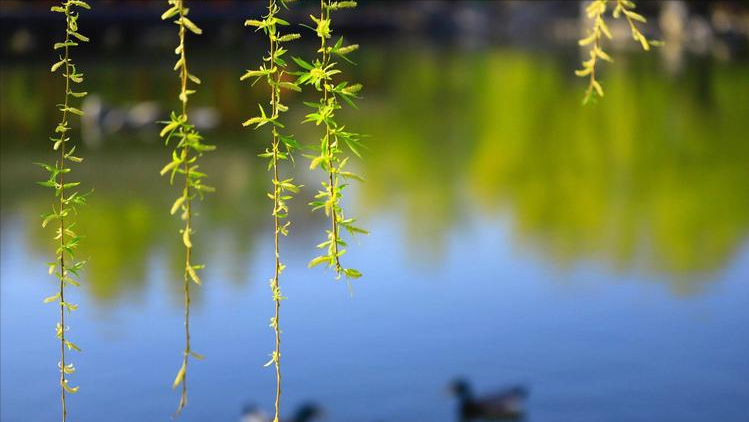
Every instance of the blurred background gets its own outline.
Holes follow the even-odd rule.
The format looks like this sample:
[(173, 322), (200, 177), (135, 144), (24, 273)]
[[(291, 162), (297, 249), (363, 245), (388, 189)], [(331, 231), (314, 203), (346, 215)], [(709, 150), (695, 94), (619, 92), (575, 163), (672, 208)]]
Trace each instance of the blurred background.
[[(306, 269), (327, 222), (307, 206), (321, 180), (300, 157), (291, 173), (306, 186), (291, 205), (292, 232), (282, 243), (284, 300), (281, 315), (285, 415), (309, 401), (324, 409), (325, 421), (457, 421), (460, 400), (449, 394), (448, 383), (460, 377), (480, 396), (517, 384), (529, 390), (524, 419), (531, 422), (746, 421), (749, 410), (749, 8), (743, 1), (639, 1), (637, 10), (649, 18), (642, 31), (666, 44), (646, 54), (631, 39), (625, 22), (609, 21), (615, 39), (607, 48), (617, 62), (600, 68), (606, 97), (596, 105), (581, 107), (586, 81), (572, 74), (585, 54), (575, 42), (589, 25), (582, 13), (587, 2), (362, 1), (359, 8), (334, 15), (334, 32), (362, 45), (345, 76), (365, 85), (359, 111), (347, 109), (340, 114), (349, 129), (369, 134), (364, 159), (354, 163), (367, 182), (350, 187), (345, 206), (372, 234), (351, 240), (346, 262), (365, 275), (352, 283), (354, 295), (328, 271)], [(74, 132), (86, 161), (72, 173), (96, 193), (76, 218), (79, 232), (86, 235), (81, 256), (90, 258), (82, 287), (69, 293), (81, 307), (70, 319), (71, 335), (85, 352), (73, 356), (81, 391), (68, 399), (71, 421), (167, 421), (179, 398), (170, 388), (183, 349), (180, 222), (167, 212), (178, 192), (157, 174), (170, 157), (154, 123), (178, 107), (178, 78), (172, 70), (176, 26), (158, 20), (166, 1), (90, 1), (94, 10), (81, 14), (80, 28), (93, 41), (74, 50), (74, 58), (86, 75), (85, 116)], [(192, 348), (208, 357), (189, 366), (189, 403), (180, 421), (238, 421), (249, 405), (272, 411), (274, 372), (262, 367), (273, 347), (273, 334), (267, 325), (273, 306), (267, 282), (273, 271), (270, 203), (265, 196), (271, 177), (258, 155), (268, 142), (267, 132), (241, 128), (268, 94), (237, 79), (267, 51), (262, 37), (241, 24), (264, 13), (265, 1), (190, 1), (191, 17), (205, 32), (188, 38), (188, 61), (203, 83), (191, 98), (190, 116), (217, 150), (203, 157), (203, 165), (217, 191), (197, 206), (196, 261), (207, 264), (201, 288), (193, 289)], [(0, 12), (0, 420), (7, 422), (58, 419), (56, 308), (41, 301), (57, 289), (44, 264), (53, 257), (52, 230), (41, 230), (39, 217), (54, 201), (49, 191), (33, 184), (46, 176), (31, 162), (53, 160), (48, 138), (55, 123), (65, 80), (48, 70), (56, 58), (50, 46), (64, 34), (63, 24), (46, 1), (1, 1)], [(296, 106), (286, 116), (290, 131), (307, 146), (317, 143), (318, 127), (298, 124), (307, 110)], [(318, 3), (303, 1), (285, 15), (294, 24), (305, 22)], [(317, 49), (308, 30), (298, 27), (308, 42), (293, 43), (291, 54), (309, 58)], [(286, 94), (292, 107), (316, 94)]]

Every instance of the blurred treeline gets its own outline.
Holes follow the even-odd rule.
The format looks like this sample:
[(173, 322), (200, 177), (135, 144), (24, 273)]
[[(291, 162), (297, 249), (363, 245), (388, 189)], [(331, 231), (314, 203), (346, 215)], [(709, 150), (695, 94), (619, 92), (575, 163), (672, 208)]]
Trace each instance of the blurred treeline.
[[(468, 44), (515, 44), (526, 45), (574, 43), (586, 26), (582, 14), (587, 1), (441, 1), (429, 0), (405, 1), (363, 0), (355, 11), (340, 12), (336, 20), (336, 29), (358, 37), (424, 37), (440, 42), (458, 42)], [(649, 21), (645, 28), (646, 35), (658, 37), (664, 35), (680, 37), (691, 43), (725, 44), (719, 54), (746, 54), (749, 35), (749, 3), (745, 1), (637, 1), (638, 11), (648, 17)], [(170, 45), (170, 26), (159, 20), (166, 1), (148, 0), (91, 0), (92, 8), (80, 21), (93, 41), (85, 50), (94, 53), (130, 54), (134, 51), (159, 49)], [(61, 32), (56, 25), (51, 25), (55, 18), (48, 8), (56, 1), (2, 0), (0, 4), (0, 53), (3, 57), (27, 57), (37, 54), (46, 55), (53, 39)], [(246, 44), (249, 37), (242, 23), (248, 17), (261, 15), (267, 2), (244, 0), (194, 0), (188, 2), (193, 16), (206, 31), (194, 43), (227, 50)], [(302, 22), (319, 7), (316, 1), (299, 1), (287, 13), (290, 22)]]

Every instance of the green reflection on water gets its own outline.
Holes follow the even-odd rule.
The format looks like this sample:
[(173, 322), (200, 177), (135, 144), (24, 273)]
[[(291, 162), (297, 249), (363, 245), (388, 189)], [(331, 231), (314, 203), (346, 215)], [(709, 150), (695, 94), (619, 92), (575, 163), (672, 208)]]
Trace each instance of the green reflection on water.
[[(746, 64), (720, 65), (695, 61), (682, 75), (661, 74), (656, 57), (620, 62), (606, 74), (607, 98), (595, 107), (580, 107), (581, 85), (569, 72), (574, 59), (507, 50), (466, 52), (420, 49), (376, 49), (362, 58), (357, 74), (370, 88), (359, 112), (345, 116), (353, 128), (371, 134), (370, 148), (360, 170), (369, 179), (358, 191), (356, 207), (371, 217), (399, 209), (410, 248), (436, 258), (444, 251), (447, 235), (471, 218), (509, 215), (516, 245), (535, 250), (564, 268), (583, 259), (599, 260), (623, 271), (634, 268), (666, 274), (672, 290), (680, 295), (699, 291), (707, 272), (721, 270), (749, 235), (749, 122), (749, 69)], [(85, 184), (98, 189), (90, 207), (78, 218), (81, 233), (88, 233), (83, 254), (95, 255), (88, 272), (91, 294), (104, 303), (143, 290), (150, 256), (161, 251), (178, 263), (174, 225), (166, 212), (174, 194), (156, 175), (166, 151), (118, 135), (129, 147), (111, 146), (93, 154), (79, 172)], [(222, 63), (199, 72), (206, 85), (198, 102), (217, 106), (222, 126), (206, 135), (221, 147), (206, 165), (219, 192), (202, 205), (200, 218), (208, 250), (227, 250), (234, 258), (222, 262), (229, 280), (246, 280), (246, 261), (263, 229), (259, 221), (268, 213), (264, 193), (268, 177), (252, 154), (260, 151), (262, 140), (240, 131), (237, 122), (250, 113), (254, 99), (238, 85), (234, 65)], [(38, 177), (31, 165), (44, 151), (23, 151), (44, 140), (53, 115), (57, 84), (40, 66), (3, 66), (0, 87), (0, 124), (2, 128), (2, 212), (21, 210), (33, 249), (42, 254), (49, 250), (48, 234), (40, 229), (34, 216), (43, 212), (50, 198), (28, 186)], [(114, 106), (150, 99), (169, 106), (169, 71), (158, 65), (129, 67), (106, 62), (86, 87)], [(300, 203), (295, 205), (297, 233), (318, 230), (318, 223)], [(294, 128), (301, 140), (315, 140), (311, 127)], [(169, 269), (178, 281), (179, 267)], [(156, 137), (155, 129), (142, 138)]]
[(704, 273), (722, 268), (747, 238), (749, 222), (749, 69), (745, 64), (720, 65), (696, 61), (684, 74), (674, 76), (660, 73), (654, 60), (622, 63), (606, 75), (608, 98), (594, 107), (580, 107), (579, 86), (572, 80), (566, 62), (508, 50), (471, 54), (444, 54), (413, 52), (409, 61), (402, 61), (382, 103), (365, 102), (368, 117), (360, 122), (376, 143), (365, 165), (370, 183), (364, 185), (363, 209), (378, 209), (403, 201), (409, 232), (432, 237), (432, 242), (465, 217), (465, 208), (477, 208), (487, 216), (510, 212), (516, 241), (542, 251), (564, 266), (586, 258), (606, 261), (622, 271), (633, 267), (670, 274), (676, 293), (694, 292)]
[[(746, 141), (749, 83), (746, 72), (717, 68), (709, 74), (690, 73), (672, 82), (664, 75), (653, 75), (647, 66), (623, 68), (607, 76), (609, 97), (595, 108), (577, 108), (577, 98), (569, 93), (562, 73), (536, 66), (521, 57), (492, 56), (486, 66), (494, 76), (477, 93), (477, 144), (470, 161), (469, 177), (472, 191), (490, 208), (505, 200), (512, 212), (520, 239), (532, 239), (563, 261), (573, 260), (584, 254), (611, 260), (619, 266), (627, 266), (638, 258), (649, 268), (674, 273), (712, 270), (721, 267), (746, 237), (749, 218), (749, 147)], [(698, 85), (708, 78), (709, 98), (699, 98)], [(492, 106), (494, 97), (518, 99)]]
[[(149, 279), (149, 266), (166, 265), (163, 269), (171, 299), (177, 304), (181, 303), (182, 295), (180, 284), (182, 269), (179, 264), (183, 258), (177, 224), (167, 212), (176, 193), (165, 181), (155, 180), (163, 160), (160, 150), (136, 148), (132, 151), (88, 153), (85, 166), (78, 169), (77, 174), (86, 186), (95, 185), (96, 189), (88, 206), (81, 208), (76, 218), (78, 231), (85, 236), (78, 255), (82, 259), (90, 259), (86, 270), (87, 292), (103, 305), (144, 294)], [(231, 283), (244, 283), (248, 277), (248, 261), (261, 231), (260, 222), (265, 213), (264, 187), (265, 169), (255, 165), (255, 157), (245, 151), (229, 148), (204, 161), (204, 167), (210, 169), (212, 177), (223, 189), (214, 196), (210, 207), (199, 205), (196, 210), (200, 223), (195, 238), (203, 246), (195, 251), (196, 256), (211, 263), (211, 270), (220, 270), (219, 277)], [(40, 263), (53, 252), (49, 231), (41, 228), (36, 215), (49, 206), (49, 198), (41, 189), (17, 187), (31, 183), (38, 174), (36, 169), (27, 167), (35, 155), (28, 152), (15, 152), (2, 158), (3, 176), (1, 180), (3, 218), (19, 216), (30, 250)], [(194, 299), (199, 306), (202, 293), (198, 293)], [(164, 256), (155, 263), (153, 256)]]

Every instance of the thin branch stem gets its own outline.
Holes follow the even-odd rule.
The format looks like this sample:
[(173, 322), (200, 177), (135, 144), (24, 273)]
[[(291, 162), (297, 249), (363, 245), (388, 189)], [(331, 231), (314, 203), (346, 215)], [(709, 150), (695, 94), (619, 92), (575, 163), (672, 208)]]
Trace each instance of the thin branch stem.
[[(62, 412), (62, 421), (65, 422), (67, 418), (66, 391), (64, 386), (67, 382), (65, 368), (66, 363), (65, 356), (65, 322), (64, 289), (66, 273), (64, 243), (65, 245), (65, 230), (64, 215), (65, 207), (64, 172), (60, 171), (60, 223), (59, 227), (60, 233), (60, 248), (59, 263), (61, 276), (59, 285), (60, 303), (60, 317), (61, 331), (60, 342), (61, 356), (60, 381)], [(70, 40), (70, 35), (66, 34), (64, 54), (65, 65), (66, 69), (65, 98), (61, 124), (66, 126), (67, 120), (67, 110), (69, 101), (71, 66), (69, 62), (69, 48), (67, 44)], [(65, 170), (65, 142), (60, 142), (60, 148), (59, 165), (60, 170)], [(66, 15), (70, 7), (66, 6)]]
[[(279, 422), (281, 415), (282, 378), (281, 363), (280, 305), (283, 298), (280, 287), (280, 277), (284, 269), (280, 256), (280, 236), (287, 235), (290, 222), (282, 223), (288, 216), (288, 208), (285, 201), (289, 198), (288, 192), (297, 193), (300, 186), (293, 185), (291, 178), (282, 180), (280, 167), (281, 161), (290, 159), (295, 143), (291, 135), (282, 135), (278, 129), (284, 126), (278, 121), (281, 113), (289, 109), (281, 104), (281, 88), (300, 90), (296, 84), (284, 81), (286, 62), (280, 57), (287, 52), (280, 44), (299, 38), (299, 34), (288, 34), (281, 36), (278, 26), (289, 25), (285, 20), (276, 17), (279, 11), (279, 1), (285, 7), (283, 0), (268, 0), (267, 12), (261, 20), (249, 19), (245, 21), (245, 26), (254, 26), (268, 37), (269, 47), (268, 56), (263, 58), (258, 69), (249, 70), (239, 80), (254, 77), (256, 82), (261, 78), (265, 78), (270, 89), (270, 100), (271, 110), (269, 116), (264, 110), (263, 106), (259, 105), (261, 116), (253, 117), (243, 123), (243, 126), (255, 125), (255, 129), (271, 122), (272, 143), (260, 156), (269, 159), (268, 170), (272, 170), (272, 191), (267, 194), (273, 200), (274, 250), (274, 271), (270, 283), (274, 304), (274, 316), (270, 318), (270, 326), (274, 332), (275, 342), (271, 358), (264, 366), (274, 365), (276, 380), (274, 411), (274, 422)], [(285, 146), (285, 151), (281, 151), (281, 145)]]
[[(279, 140), (279, 134), (274, 125), (272, 132), (273, 136), (273, 155), (272, 160), (274, 193), (273, 197), (274, 207), (274, 249), (275, 259), (273, 285), (275, 312), (274, 317), (275, 349), (276, 394), (275, 399), (275, 411), (274, 422), (278, 422), (280, 418), (280, 404), (282, 389), (282, 380), (280, 362), (281, 357), (280, 348), (280, 300), (280, 277), (281, 267), (279, 246), (280, 222), (280, 184), (278, 164)], [(279, 68), (276, 72), (276, 84), (271, 89), (272, 116), (277, 117), (280, 100), (280, 90), (279, 85), (282, 76), (282, 72)], [(271, 68), (277, 65), (273, 62), (278, 46), (277, 33), (273, 33), (269, 36), (270, 46)], [(275, 0), (269, 0), (269, 13), (275, 13), (277, 6)]]
[[(64, 215), (65, 217), (66, 202), (64, 177), (66, 145), (64, 141), (65, 133), (61, 133), (60, 151), (58, 169), (60, 170), (60, 174), (59, 229), (60, 244), (59, 261), (60, 281), (59, 285), (60, 305), (60, 383), (62, 414), (62, 422), (66, 422), (67, 416), (66, 389), (67, 382), (65, 368), (66, 368), (65, 307), (65, 279), (67, 275), (65, 256), (65, 239), (66, 229)], [(69, 50), (70, 34), (66, 29), (66, 34), (64, 51), (65, 73), (65, 98), (60, 125), (67, 126), (67, 116), (70, 94), (70, 81), (73, 70), (69, 60)], [(65, 3), (65, 15), (67, 19), (70, 12), (70, 5)], [(70, 25), (66, 23), (66, 28)]]
[[(332, 139), (333, 135), (330, 126), (329, 122), (325, 121), (326, 135), (326, 150), (328, 161), (328, 175), (329, 183), (328, 190), (332, 202), (336, 203), (337, 199), (336, 197), (337, 175), (335, 175), (335, 169)], [(331, 207), (330, 215), (331, 219), (332, 243), (334, 254), (336, 274), (341, 275), (342, 267), (340, 263), (338, 247), (339, 239), (338, 217), (336, 207)], [(326, 41), (326, 37), (321, 37), (322, 65), (323, 69), (327, 68), (330, 61), (330, 56), (327, 50)], [(330, 14), (329, 10), (325, 6), (325, 0), (320, 0), (320, 20), (329, 19)], [(323, 90), (323, 96), (324, 104), (327, 105), (330, 94), (330, 86), (326, 80), (322, 80)]]
[[(187, 403), (187, 368), (191, 349), (190, 346), (190, 306), (191, 302), (190, 293), (190, 281), (189, 270), (191, 266), (191, 247), (185, 244), (185, 263), (183, 285), (184, 283), (184, 312), (185, 346), (183, 353), (183, 371), (180, 401), (177, 410), (175, 414), (179, 414)], [(185, 32), (186, 30), (184, 25), (180, 25), (179, 33), (181, 70), (180, 68), (181, 94), (181, 105), (182, 109), (181, 116), (184, 121), (187, 121), (187, 87), (188, 73), (186, 57)], [(189, 147), (188, 142), (183, 142), (182, 152), (183, 168), (185, 179), (184, 192), (183, 192), (185, 211), (185, 223), (184, 230), (188, 237), (191, 231), (191, 217), (190, 180)], [(178, 4), (180, 20), (185, 17), (184, 2), (180, 0)]]

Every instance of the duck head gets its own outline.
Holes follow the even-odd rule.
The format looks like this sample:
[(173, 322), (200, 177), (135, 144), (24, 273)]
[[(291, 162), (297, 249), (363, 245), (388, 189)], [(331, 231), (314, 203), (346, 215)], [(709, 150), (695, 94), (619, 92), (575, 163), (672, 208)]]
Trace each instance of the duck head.
[(459, 378), (452, 381), (449, 385), (449, 389), (450, 393), (459, 398), (463, 400), (469, 400), (472, 396), (472, 392), (470, 386), (466, 380)]
[(314, 403), (305, 403), (299, 407), (296, 413), (294, 420), (296, 422), (308, 422), (318, 417), (322, 416), (322, 409)]

